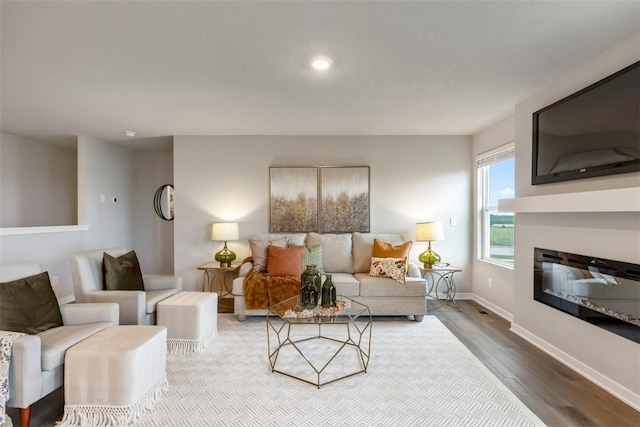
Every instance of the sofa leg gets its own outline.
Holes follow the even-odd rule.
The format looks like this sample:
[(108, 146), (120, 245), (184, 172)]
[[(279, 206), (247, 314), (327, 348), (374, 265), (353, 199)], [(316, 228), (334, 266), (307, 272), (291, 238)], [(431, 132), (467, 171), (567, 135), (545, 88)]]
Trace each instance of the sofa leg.
[(422, 322), (424, 317), (424, 315), (414, 315), (414, 320), (417, 322)]
[(242, 322), (246, 320), (246, 316), (244, 315), (237, 315), (237, 320), (240, 322)]
[(20, 426), (23, 427), (29, 427), (30, 423), (31, 410), (31, 406), (30, 406), (26, 408), (21, 408), (19, 409), (20, 417)]

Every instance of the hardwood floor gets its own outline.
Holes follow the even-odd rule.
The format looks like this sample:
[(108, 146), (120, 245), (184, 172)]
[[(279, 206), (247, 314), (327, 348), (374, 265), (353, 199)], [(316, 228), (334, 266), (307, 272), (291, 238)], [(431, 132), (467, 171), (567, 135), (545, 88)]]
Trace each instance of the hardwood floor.
[[(514, 334), (510, 332), (508, 322), (473, 301), (457, 301), (462, 310), (458, 312), (446, 309), (430, 310), (429, 314), (437, 317), (525, 404), (546, 424), (551, 427), (561, 426), (640, 427), (640, 413)], [(32, 409), (32, 427), (51, 427), (62, 417), (64, 393), (62, 387), (35, 404)], [(18, 410), (8, 409), (15, 425), (19, 425)]]

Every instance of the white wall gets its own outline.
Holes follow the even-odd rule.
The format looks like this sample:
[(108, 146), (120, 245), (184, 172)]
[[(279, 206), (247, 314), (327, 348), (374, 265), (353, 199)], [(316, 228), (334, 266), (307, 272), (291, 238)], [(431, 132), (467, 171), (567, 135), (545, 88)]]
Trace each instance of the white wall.
[[(549, 211), (544, 213), (516, 213), (516, 253), (514, 278), (513, 329), (532, 340), (634, 406), (640, 409), (640, 345), (537, 302), (533, 300), (533, 247), (540, 247), (635, 263), (640, 263), (640, 224), (638, 212), (562, 213)], [(531, 177), (532, 113), (640, 59), (640, 33), (556, 78), (553, 84), (518, 104), (515, 110), (516, 176), (516, 197), (636, 187), (640, 198), (640, 173), (631, 173), (614, 176), (579, 180), (569, 182), (534, 186), (530, 184)]]
[(54, 226), (59, 225), (77, 225), (77, 166), (75, 149), (50, 144), (5, 133), (0, 133), (0, 194), (2, 198), (0, 205), (0, 227)]
[(174, 222), (164, 220), (157, 216), (154, 209), (154, 196), (157, 189), (161, 186), (167, 184), (173, 184), (173, 153), (169, 151), (139, 151), (134, 153), (134, 198), (133, 202), (134, 214), (134, 247), (144, 273), (165, 274), (173, 274), (174, 266), (173, 248), (174, 244)]
[[(249, 254), (248, 238), (255, 234), (268, 232), (269, 166), (332, 165), (369, 165), (370, 169), (371, 232), (400, 232), (407, 239), (415, 240), (415, 222), (442, 219), (447, 240), (433, 243), (433, 248), (444, 260), (465, 269), (458, 278), (458, 292), (471, 291), (471, 168), (472, 146), (470, 136), (422, 136), (418, 137), (388, 136), (357, 137), (353, 136), (272, 136), (238, 137), (213, 136), (203, 137), (175, 136), (174, 141), (174, 173), (176, 190), (175, 221), (175, 271), (184, 278), (184, 289), (201, 289), (203, 278), (197, 267), (210, 261), (222, 244), (210, 240), (210, 223), (218, 221), (238, 221), (241, 241), (228, 243), (240, 260)], [(417, 262), (417, 255), (426, 249), (426, 242), (415, 242), (412, 251), (412, 261)], [(448, 220), (452, 216), (457, 217), (457, 227), (451, 227)]]
[[(477, 237), (479, 228), (480, 208), (478, 201), (478, 180), (475, 160), (478, 154), (489, 151), (500, 146), (514, 141), (514, 115), (506, 117), (473, 136), (473, 158), (471, 166), (473, 170), (473, 192), (474, 220), (472, 270), (473, 270), (472, 289), (475, 298), (479, 301), (507, 319), (511, 320), (513, 308), (514, 272), (512, 268), (501, 266), (479, 259), (479, 242)], [(520, 165), (519, 159), (516, 158), (516, 170)], [(487, 287), (490, 278), (492, 282), (492, 288)]]
[[(73, 292), (68, 259), (69, 255), (75, 252), (84, 250), (117, 246), (131, 247), (133, 243), (132, 234), (132, 209), (133, 185), (132, 156), (130, 150), (97, 139), (80, 136), (78, 140), (78, 200), (82, 201), (81, 209), (85, 223), (89, 225), (89, 231), (55, 232), (32, 234), (4, 235), (0, 236), (0, 263), (24, 261), (36, 261), (53, 276), (60, 276), (60, 285), (53, 289), (60, 300), (72, 299)], [(103, 193), (108, 200), (100, 204), (99, 197)], [(117, 203), (110, 203), (111, 196), (119, 198)]]

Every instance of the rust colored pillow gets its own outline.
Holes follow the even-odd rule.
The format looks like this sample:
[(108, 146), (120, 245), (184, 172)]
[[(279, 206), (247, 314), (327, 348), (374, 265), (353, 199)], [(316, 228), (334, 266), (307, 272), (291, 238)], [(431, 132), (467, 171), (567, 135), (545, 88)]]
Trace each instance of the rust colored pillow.
[(303, 263), (304, 247), (300, 246), (296, 246), (284, 248), (272, 245), (269, 245), (267, 249), (267, 274), (273, 276), (299, 276), (303, 273), (302, 265)]
[(409, 257), (409, 253), (412, 246), (412, 242), (408, 241), (404, 243), (396, 245), (386, 242), (374, 238), (373, 246), (372, 257), (381, 258), (404, 258)]

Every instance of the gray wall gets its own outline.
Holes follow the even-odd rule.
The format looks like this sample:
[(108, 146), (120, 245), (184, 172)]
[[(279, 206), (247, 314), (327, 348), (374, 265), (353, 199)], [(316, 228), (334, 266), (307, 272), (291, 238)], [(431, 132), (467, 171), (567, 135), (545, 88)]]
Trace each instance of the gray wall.
[[(0, 235), (0, 262), (36, 261), (53, 276), (59, 276), (61, 284), (53, 289), (60, 300), (71, 300), (73, 293), (68, 260), (69, 255), (77, 251), (116, 246), (132, 247), (133, 241), (132, 234), (132, 214), (133, 162), (130, 150), (97, 139), (80, 136), (78, 140), (78, 199), (83, 201), (81, 208), (84, 223), (90, 227), (86, 230), (57, 232), (54, 227), (53, 232), (30, 234)], [(106, 200), (104, 204), (99, 201), (100, 194), (105, 194)], [(117, 203), (110, 203), (111, 196), (119, 198)]]
[[(240, 242), (229, 242), (229, 246), (241, 259), (249, 254), (248, 238), (255, 234), (268, 232), (269, 166), (336, 165), (370, 165), (371, 232), (399, 232), (408, 240), (415, 239), (415, 222), (442, 219), (447, 240), (433, 243), (434, 250), (446, 261), (464, 269), (458, 278), (459, 292), (471, 291), (471, 160), (472, 146), (470, 137), (462, 136), (358, 136), (281, 136), (231, 137), (217, 136), (201, 137), (175, 136), (174, 152), (174, 170), (176, 189), (175, 252), (175, 271), (184, 278), (185, 289), (201, 289), (203, 278), (197, 267), (213, 260), (213, 254), (221, 248), (221, 243), (210, 241), (210, 224), (217, 221), (238, 221), (240, 230)], [(415, 242), (410, 259), (416, 263), (418, 254), (426, 249), (426, 242)], [(451, 228), (448, 221), (451, 216), (457, 217), (457, 226)]]
[[(537, 202), (549, 207), (545, 212), (516, 212), (515, 246), (515, 267), (512, 281), (508, 282), (509, 270), (500, 271), (479, 261), (474, 262), (474, 292), (484, 300), (513, 316), (512, 330), (526, 338), (635, 407), (640, 409), (640, 346), (632, 342), (533, 300), (533, 248), (538, 247), (636, 263), (640, 262), (640, 229), (639, 212), (613, 212), (617, 207), (612, 207), (611, 212), (565, 212), (542, 199)], [(640, 33), (558, 77), (554, 83), (518, 104), (512, 121), (516, 147), (516, 198), (572, 193), (583, 193), (585, 199), (600, 207), (599, 201), (587, 192), (595, 190), (611, 190), (621, 188), (636, 188), (640, 199), (640, 172), (535, 186), (531, 186), (532, 113), (640, 59)], [(474, 151), (484, 151), (493, 139), (496, 147), (508, 139), (511, 117), (474, 136)], [(488, 276), (499, 274), (506, 281), (490, 290), (486, 285)]]
[(5, 133), (0, 133), (0, 194), (2, 198), (0, 205), (0, 227), (52, 226), (77, 224), (77, 174), (76, 149), (54, 145)]

